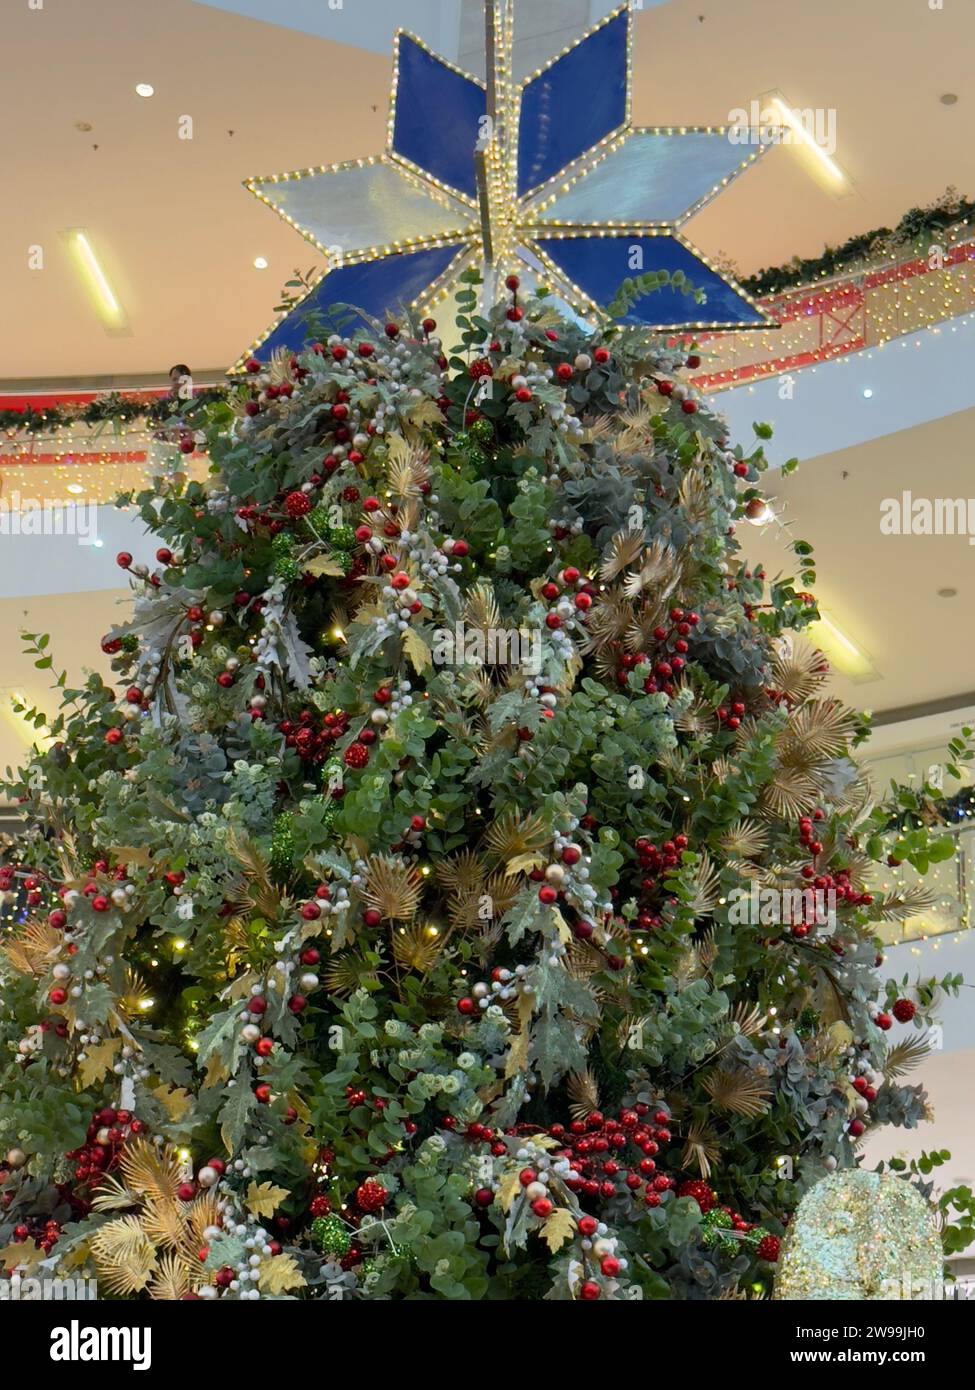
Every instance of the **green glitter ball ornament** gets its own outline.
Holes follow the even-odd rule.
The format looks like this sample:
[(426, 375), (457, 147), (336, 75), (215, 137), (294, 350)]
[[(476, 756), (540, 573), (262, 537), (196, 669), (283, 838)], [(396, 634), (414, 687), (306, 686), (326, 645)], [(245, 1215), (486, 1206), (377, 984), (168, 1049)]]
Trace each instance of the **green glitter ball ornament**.
[(333, 528), (329, 538), (331, 543), (337, 550), (348, 551), (355, 547), (356, 541), (354, 528), (347, 524), (343, 524)]
[(737, 1242), (723, 1234), (733, 1227), (732, 1217), (718, 1207), (710, 1211), (702, 1218), (701, 1225), (703, 1233), (702, 1239), (704, 1244), (707, 1248), (716, 1248), (725, 1254), (735, 1254), (737, 1247)]
[(469, 430), (469, 435), (477, 444), (486, 445), (493, 443), (495, 438), (495, 431), (492, 422), (484, 417), (472, 423)]
[(351, 1246), (351, 1236), (337, 1214), (331, 1213), (315, 1220), (311, 1227), (311, 1237), (317, 1248), (325, 1255), (340, 1258), (347, 1254)]
[(320, 504), (303, 519), (311, 533), (319, 537), (326, 537), (331, 528), (331, 518), (329, 509), (325, 505)]

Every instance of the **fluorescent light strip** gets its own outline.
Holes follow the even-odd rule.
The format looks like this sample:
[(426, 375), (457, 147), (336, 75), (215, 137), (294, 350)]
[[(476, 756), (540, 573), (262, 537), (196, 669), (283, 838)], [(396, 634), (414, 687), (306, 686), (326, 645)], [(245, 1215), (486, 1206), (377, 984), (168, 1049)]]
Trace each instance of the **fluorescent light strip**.
[(76, 229), (70, 233), (72, 246), (82, 269), (95, 297), (100, 317), (111, 326), (119, 326), (123, 321), (123, 314), (121, 306), (102, 268), (85, 232), (81, 230)]
[(879, 675), (870, 657), (857, 646), (830, 617), (821, 610), (820, 619), (811, 625), (808, 631), (815, 643), (820, 646), (832, 665), (843, 674), (856, 681), (865, 681), (877, 679)]
[(810, 134), (801, 120), (797, 118), (793, 111), (782, 98), (776, 95), (772, 97), (772, 103), (778, 110), (787, 126), (798, 139), (819, 161), (834, 181), (843, 184), (847, 183), (847, 175), (828, 153)]

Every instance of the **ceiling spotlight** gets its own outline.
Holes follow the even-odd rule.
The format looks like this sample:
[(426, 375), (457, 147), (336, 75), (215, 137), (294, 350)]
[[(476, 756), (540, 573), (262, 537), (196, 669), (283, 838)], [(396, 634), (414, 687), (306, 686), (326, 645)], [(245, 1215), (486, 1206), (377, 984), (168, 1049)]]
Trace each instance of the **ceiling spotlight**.
[(944, 587), (937, 590), (937, 596), (938, 596), (944, 599), (950, 599), (956, 597), (958, 593), (957, 588), (951, 587)]
[(154, 94), (154, 87), (148, 83), (141, 82), (136, 84), (135, 88), (136, 94), (143, 98), (151, 98)]
[(268, 268), (268, 261), (264, 256), (259, 256), (254, 259), (253, 265), (255, 269), (262, 270)]
[(946, 106), (952, 106), (958, 103), (959, 98), (957, 94), (953, 92), (944, 92), (939, 99), (941, 103)]
[(872, 388), (867, 387), (863, 389), (862, 394), (865, 399), (871, 399), (874, 393)]

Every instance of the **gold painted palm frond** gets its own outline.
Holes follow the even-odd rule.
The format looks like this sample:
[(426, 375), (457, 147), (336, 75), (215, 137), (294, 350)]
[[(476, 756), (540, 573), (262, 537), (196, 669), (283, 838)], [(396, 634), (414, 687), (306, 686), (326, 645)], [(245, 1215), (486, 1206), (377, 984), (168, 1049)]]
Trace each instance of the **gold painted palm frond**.
[(226, 847), (231, 857), (237, 864), (242, 872), (238, 891), (234, 900), (234, 907), (242, 913), (254, 911), (265, 917), (273, 920), (278, 913), (280, 904), (278, 890), (271, 881), (269, 860), (260, 845), (241, 831), (232, 828), (227, 834)]
[(385, 921), (408, 921), (413, 918), (419, 905), (423, 882), (419, 869), (388, 856), (373, 855), (368, 860), (361, 892), (367, 906), (377, 911)]
[(828, 673), (828, 666), (822, 653), (809, 645), (786, 636), (780, 640), (773, 662), (771, 687), (794, 705), (800, 704), (811, 697), (823, 683)]
[(402, 434), (391, 434), (387, 440), (388, 452), (387, 456), (386, 479), (388, 490), (397, 501), (418, 500), (422, 494), (422, 485), (429, 480), (429, 453), (425, 448), (408, 442)]
[(639, 452), (647, 458), (653, 457), (654, 447), (651, 411), (645, 406), (641, 406), (636, 409), (625, 412), (619, 418), (620, 429), (616, 441), (616, 447), (619, 453)]
[(62, 933), (49, 925), (45, 920), (30, 921), (18, 935), (4, 944), (3, 951), (13, 968), (21, 974), (36, 976), (49, 973), (52, 956), (63, 947)]
[(700, 955), (697, 948), (697, 943), (693, 943), (683, 950), (677, 958), (672, 970), (672, 976), (677, 992), (681, 993), (690, 985), (702, 977), (704, 972)]
[(524, 813), (512, 807), (500, 813), (487, 829), (485, 836), (485, 844), (488, 857), (494, 864), (503, 864), (509, 874), (520, 872), (540, 862), (543, 854), (551, 845), (552, 833), (545, 820), (537, 813)]
[(635, 598), (647, 590), (653, 591), (655, 595), (669, 595), (677, 585), (680, 574), (680, 563), (675, 551), (658, 536), (646, 549), (642, 558), (643, 562), (639, 571), (626, 577), (624, 591), (628, 597)]
[(109, 1291), (120, 1296), (130, 1296), (144, 1289), (156, 1264), (156, 1252), (137, 1217), (130, 1215), (113, 1219), (100, 1227), (89, 1240), (89, 1248), (94, 1259), (99, 1279)]
[(567, 1080), (566, 1087), (569, 1100), (569, 1113), (573, 1121), (585, 1121), (592, 1113), (600, 1108), (599, 1087), (590, 1069), (587, 1066), (584, 1070), (572, 1073)]
[(603, 441), (614, 435), (617, 429), (615, 418), (603, 413), (588, 420), (585, 427), (585, 443), (592, 444)]
[(712, 1165), (717, 1162), (720, 1156), (720, 1147), (717, 1134), (709, 1125), (701, 1121), (694, 1121), (688, 1130), (681, 1157), (681, 1165), (685, 1170), (696, 1169), (702, 1179), (706, 1179), (710, 1176)]
[(128, 1019), (136, 1018), (143, 1015), (152, 1002), (152, 996), (146, 983), (131, 966), (126, 966), (124, 977), (124, 989), (118, 1000), (118, 1009)]
[(871, 916), (887, 922), (905, 921), (923, 912), (929, 911), (936, 903), (936, 895), (922, 885), (918, 884), (884, 897), (876, 898), (871, 908)]
[(157, 1267), (152, 1276), (148, 1290), (150, 1298), (155, 1301), (181, 1301), (191, 1290), (190, 1275), (186, 1264), (174, 1252), (165, 1252), (160, 1256)]
[(771, 1091), (766, 1082), (743, 1067), (718, 1065), (703, 1078), (703, 1086), (716, 1109), (750, 1119), (765, 1113), (769, 1106)]
[(174, 1149), (167, 1145), (158, 1149), (142, 1138), (125, 1146), (120, 1163), (122, 1179), (131, 1194), (142, 1200), (175, 1201), (178, 1189), (182, 1181), (182, 1173), (180, 1161)]
[(137, 1199), (129, 1192), (127, 1188), (112, 1175), (104, 1175), (92, 1199), (92, 1206), (94, 1210), (101, 1212), (124, 1210), (134, 1205)]
[(435, 966), (442, 952), (443, 942), (442, 929), (432, 924), (415, 924), (409, 927), (398, 927), (392, 934), (392, 952), (395, 963), (402, 970), (413, 971), (425, 975)]
[(782, 758), (792, 766), (810, 767), (827, 758), (834, 757), (845, 751), (855, 726), (854, 713), (835, 701), (810, 701), (791, 713), (785, 728), (779, 736), (778, 743)]
[(767, 829), (760, 823), (746, 818), (739, 818), (722, 836), (719, 843), (721, 850), (731, 859), (746, 859), (756, 857), (764, 853), (768, 843)]
[(367, 981), (376, 980), (375, 970), (360, 956), (353, 952), (345, 952), (330, 959), (324, 971), (323, 981), (327, 990), (338, 998), (347, 997), (356, 991)]
[(780, 766), (769, 784), (762, 790), (761, 803), (770, 814), (784, 820), (793, 821), (815, 808), (818, 798), (819, 790), (817, 782), (804, 770), (786, 766)]
[(449, 891), (463, 894), (478, 890), (484, 882), (487, 870), (482, 856), (474, 850), (467, 849), (438, 862), (435, 871), (438, 882)]
[(464, 702), (483, 709), (495, 698), (496, 692), (495, 684), (489, 671), (479, 666), (464, 665), (457, 673), (458, 688), (460, 696)]
[(903, 1076), (918, 1066), (931, 1052), (931, 1042), (927, 1033), (909, 1037), (892, 1046), (886, 1056), (883, 1067), (885, 1077), (889, 1082)]
[(665, 597), (659, 595), (652, 600), (643, 602), (633, 615), (624, 635), (624, 644), (628, 652), (637, 654), (651, 650), (655, 640), (653, 636), (654, 630), (662, 622), (666, 609)]
[(712, 492), (704, 475), (700, 470), (690, 470), (685, 473), (678, 494), (678, 502), (690, 526), (699, 527), (706, 523), (710, 515), (712, 500)]
[(485, 634), (490, 630), (499, 631), (502, 626), (500, 611), (492, 584), (485, 580), (479, 580), (465, 595), (465, 603), (463, 613), (463, 619), (467, 628), (478, 630)]
[(692, 895), (687, 904), (688, 908), (697, 917), (709, 915), (718, 904), (720, 893), (720, 874), (707, 851), (703, 851), (695, 868), (692, 884)]
[(756, 1036), (764, 1031), (768, 1020), (767, 1013), (758, 1005), (742, 1000), (735, 1005), (730, 1017), (733, 1032), (738, 1035), (746, 1037)]
[(197, 1245), (202, 1245), (205, 1232), (209, 1227), (222, 1225), (216, 1194), (211, 1190), (205, 1190), (200, 1193), (189, 1206), (185, 1212), (188, 1229)]
[(646, 542), (645, 531), (625, 529), (616, 533), (611, 539), (607, 553), (603, 557), (600, 568), (600, 578), (607, 584), (638, 560), (642, 553)]
[(154, 1246), (186, 1252), (188, 1246), (189, 1233), (186, 1225), (184, 1204), (176, 1200), (149, 1200), (145, 1205), (142, 1216), (142, 1228)]
[[(584, 652), (602, 651), (612, 643), (621, 641), (632, 623), (633, 616), (631, 603), (620, 594), (615, 592), (605, 596), (603, 601), (591, 610), (587, 616), (586, 635), (582, 648)], [(614, 661), (613, 666), (614, 674), (616, 665)]]

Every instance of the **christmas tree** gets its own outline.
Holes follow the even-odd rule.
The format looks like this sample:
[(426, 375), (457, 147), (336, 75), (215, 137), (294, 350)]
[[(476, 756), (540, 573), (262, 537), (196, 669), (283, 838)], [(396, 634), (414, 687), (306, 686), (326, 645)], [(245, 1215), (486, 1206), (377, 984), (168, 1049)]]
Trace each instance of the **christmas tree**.
[[(876, 924), (914, 911), (921, 899), (868, 891), (891, 811), (876, 804), (851, 755), (867, 724), (828, 695), (826, 662), (800, 635), (816, 615), (810, 547), (796, 541), (796, 581), (750, 565), (735, 528), (762, 509), (765, 426), (744, 450), (690, 383), (699, 358), (626, 327), (585, 328), (561, 318), (544, 295), (523, 302), (514, 276), (505, 302), (482, 317), (469, 279), (456, 334), (403, 314), (253, 362), (225, 401), (199, 408), (210, 473), (202, 483), (173, 473), (137, 501), (159, 547), (152, 568), (120, 554), (135, 593), (131, 619), (102, 638), (118, 677), (115, 690), (93, 675), (47, 720), (53, 740), (11, 782), (33, 829), (9, 854), (0, 889), (24, 894), (22, 920), (3, 941), (0, 1245), (6, 1266), (92, 1273), (105, 1293), (140, 1298), (626, 1299), (719, 1297), (770, 1284), (782, 1234), (802, 1194), (828, 1171), (854, 1166), (865, 1129), (919, 1120), (925, 1095), (897, 1079), (923, 1049), (915, 1040), (887, 1047), (891, 1023), (924, 1022), (929, 992), (916, 1003), (880, 980)], [(919, 867), (945, 851), (933, 833), (914, 828), (900, 851)], [(52, 667), (44, 636), (31, 637), (38, 666)]]

